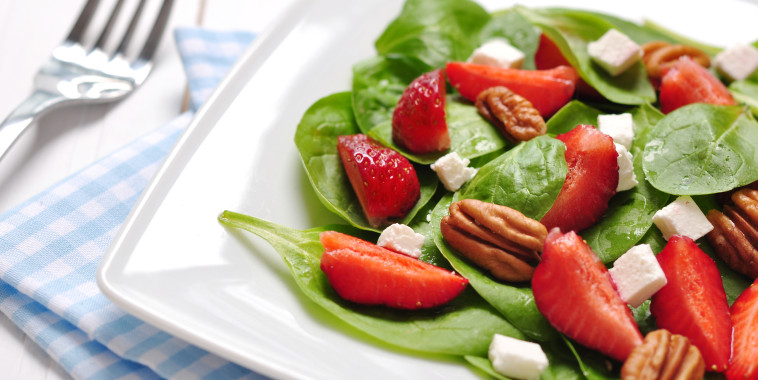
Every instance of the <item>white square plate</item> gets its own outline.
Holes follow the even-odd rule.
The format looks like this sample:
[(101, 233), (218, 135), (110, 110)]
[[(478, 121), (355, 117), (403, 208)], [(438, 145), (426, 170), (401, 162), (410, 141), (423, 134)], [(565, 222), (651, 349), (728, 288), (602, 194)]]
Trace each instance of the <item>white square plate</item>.
[[(280, 378), (381, 379), (454, 379), (477, 378), (476, 374), (456, 360), (447, 361), (405, 353), (382, 344), (340, 322), (303, 297), (278, 254), (263, 241), (251, 235), (225, 229), (215, 219), (226, 208), (301, 229), (338, 221), (317, 201), (302, 167), (293, 142), (294, 131), (306, 107), (327, 94), (350, 89), (351, 65), (375, 54), (372, 43), (402, 7), (401, 0), (325, 0), (297, 2), (275, 28), (256, 41), (197, 115), (143, 195), (102, 261), (98, 279), (104, 293), (128, 312), (172, 334), (268, 376)], [(725, 46), (757, 37), (753, 24), (758, 18), (758, 6), (744, 1), (688, 2), (684, 12), (682, 2), (581, 0), (565, 6), (603, 11), (638, 22), (645, 17), (699, 41)], [(511, 6), (512, 1), (491, 1), (491, 9)], [(557, 5), (557, 1), (529, 1), (529, 6)]]

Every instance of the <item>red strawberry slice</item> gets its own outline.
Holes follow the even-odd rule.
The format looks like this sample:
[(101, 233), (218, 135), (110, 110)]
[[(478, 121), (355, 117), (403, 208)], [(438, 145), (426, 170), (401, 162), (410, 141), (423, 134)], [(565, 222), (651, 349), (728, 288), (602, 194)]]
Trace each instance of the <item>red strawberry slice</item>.
[(617, 153), (611, 137), (602, 133), (590, 125), (579, 125), (570, 131), (556, 137), (565, 143), (566, 147), (565, 157), (568, 165), (568, 174), (559, 195), (551, 208), (540, 221), (549, 229), (557, 226), (563, 231), (580, 231), (596, 223), (607, 209), (609, 200), (615, 195), (618, 182), (618, 172)]
[(415, 154), (423, 154), (447, 150), (450, 146), (450, 139), (445, 117), (445, 103), (446, 87), (445, 74), (443, 70), (439, 69), (422, 75), (414, 80), (405, 90), (394, 111), (392, 121), (392, 137), (394, 142), (401, 147)]
[(706, 370), (721, 372), (727, 368), (731, 350), (732, 326), (730, 321), (728, 305), (720, 273), (712, 259), (700, 249), (692, 239), (674, 234), (669, 240), (662, 252), (656, 257), (667, 278), (667, 284), (653, 296), (650, 308), (659, 328), (668, 329), (671, 333), (685, 336), (699, 349), (706, 363)]
[(532, 280), (532, 288), (536, 304), (539, 310), (556, 329), (585, 346), (599, 351), (619, 361), (624, 361), (636, 346), (640, 345), (643, 339), (630, 310), (617, 293), (606, 268), (602, 262), (586, 243), (573, 231), (563, 234), (557, 228), (550, 231), (545, 241), (541, 261), (536, 268)]
[(337, 293), (344, 299), (364, 305), (385, 305), (392, 308), (405, 309), (431, 308), (447, 303), (461, 293), (468, 283), (467, 279), (447, 270), (422, 261), (405, 256), (352, 236), (333, 231), (320, 233), (320, 239), (325, 249), (321, 259), (320, 267)]
[(338, 136), (338, 151), (350, 182), (359, 200), (365, 216), (372, 227), (379, 227), (388, 223), (388, 218), (403, 218), (420, 198), (420, 187), (416, 172), (414, 168), (407, 159), (395, 151), (382, 145), (368, 136), (362, 134)]
[(578, 78), (576, 70), (569, 66), (560, 66), (547, 70), (526, 70), (514, 69), (460, 62), (449, 62), (446, 66), (446, 71), (450, 82), (460, 93), (464, 97), (474, 102), (481, 91), (496, 86), (504, 86), (530, 101), (543, 117), (550, 116), (567, 103), (573, 95)]
[(543, 70), (550, 69), (555, 67), (564, 65), (566, 66), (570, 66), (568, 60), (564, 57), (559, 48), (552, 40), (543, 33), (540, 37), (538, 48), (535, 54), (535, 64), (538, 70)]
[(731, 319), (734, 328), (733, 333), (732, 350), (732, 354), (726, 374), (727, 379), (732, 380), (743, 379), (758, 380), (758, 333), (758, 288), (758, 279), (752, 284), (735, 300), (730, 309)]
[(706, 103), (718, 105), (736, 105), (736, 102), (724, 84), (710, 72), (687, 56), (682, 56), (663, 75), (660, 88), (660, 103), (662, 112), (667, 113), (686, 105), (694, 103)]
[[(554, 68), (562, 65), (571, 66), (567, 59), (563, 55), (557, 45), (543, 33), (540, 37), (538, 48), (535, 54), (535, 64), (538, 70), (545, 70)], [(604, 99), (602, 95), (596, 90), (581, 78), (579, 78), (576, 85), (576, 92), (579, 96), (598, 101)]]

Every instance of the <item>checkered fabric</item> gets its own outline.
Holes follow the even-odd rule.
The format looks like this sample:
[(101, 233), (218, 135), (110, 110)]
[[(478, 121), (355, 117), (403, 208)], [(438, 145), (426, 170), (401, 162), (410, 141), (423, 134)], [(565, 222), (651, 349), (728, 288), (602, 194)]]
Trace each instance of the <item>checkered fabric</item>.
[[(157, 329), (128, 314), (110, 301), (98, 290), (95, 278), (99, 261), (123, 221), (192, 116), (189, 112), (73, 175), (0, 216), (0, 310), (76, 379), (148, 379), (157, 378), (212, 379), (264, 378), (259, 375)], [(175, 35), (188, 77), (193, 107), (198, 107), (253, 37), (251, 33), (180, 29)]]
[(204, 102), (227, 72), (227, 68), (233, 64), (246, 47), (239, 41), (251, 41), (251, 35), (247, 32), (236, 32), (232, 31), (221, 33), (199, 28), (185, 28), (176, 30), (175, 35), (189, 83), (191, 89), (190, 96), (190, 106), (196, 111)]

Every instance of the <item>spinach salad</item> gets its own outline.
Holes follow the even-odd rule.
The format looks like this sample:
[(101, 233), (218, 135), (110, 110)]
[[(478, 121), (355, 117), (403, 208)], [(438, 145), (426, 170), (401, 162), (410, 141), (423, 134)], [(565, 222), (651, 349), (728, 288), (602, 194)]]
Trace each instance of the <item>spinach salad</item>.
[[(268, 241), (281, 254), (304, 295), (339, 319), (399, 349), (444, 358), (463, 357), (471, 367), (500, 379), (487, 360), (487, 349), (495, 333), (540, 343), (551, 364), (541, 377), (547, 379), (585, 378), (598, 379), (618, 378), (619, 366), (602, 355), (582, 347), (557, 332), (537, 310), (529, 283), (515, 284), (498, 281), (465, 260), (446, 243), (440, 232), (440, 221), (454, 200), (472, 198), (512, 207), (537, 220), (547, 212), (560, 191), (567, 173), (563, 143), (553, 137), (582, 124), (596, 125), (599, 114), (629, 112), (634, 117), (635, 137), (631, 149), (638, 186), (614, 195), (602, 220), (580, 234), (607, 266), (634, 245), (646, 243), (659, 253), (666, 242), (652, 221), (652, 215), (679, 195), (691, 195), (704, 211), (719, 207), (716, 195), (758, 180), (758, 75), (728, 85), (739, 106), (690, 105), (665, 115), (659, 111), (654, 87), (649, 83), (642, 63), (617, 78), (608, 75), (588, 58), (586, 45), (614, 27), (641, 44), (653, 40), (694, 43), (655, 25), (641, 25), (597, 12), (558, 8), (540, 9), (519, 6), (490, 13), (474, 2), (463, 0), (408, 0), (401, 12), (375, 41), (377, 55), (353, 65), (351, 91), (327, 95), (313, 104), (302, 117), (294, 138), (312, 188), (326, 209), (340, 216), (346, 224), (299, 230), (228, 211), (219, 216), (222, 223), (250, 231)], [(547, 135), (516, 144), (504, 138), (470, 103), (448, 88), (446, 114), (452, 150), (479, 168), (476, 176), (455, 193), (446, 191), (429, 165), (443, 154), (412, 155), (394, 146), (391, 135), (392, 112), (406, 86), (417, 76), (453, 61), (465, 61), (474, 49), (494, 36), (504, 38), (527, 55), (523, 69), (535, 69), (534, 58), (542, 32), (553, 40), (584, 81), (598, 92), (603, 100), (575, 98), (547, 120)], [(397, 223), (407, 224), (426, 238), (420, 260), (458, 272), (471, 284), (457, 299), (436, 309), (410, 311), (357, 305), (339, 298), (318, 266), (323, 249), (319, 241), (319, 232), (334, 230), (375, 242), (379, 231), (369, 225), (345, 173), (337, 151), (337, 136), (364, 133), (401, 152), (416, 166), (422, 194), (414, 208)], [(715, 256), (730, 304), (750, 284), (750, 280), (732, 271)], [(632, 312), (643, 334), (655, 328), (648, 301)], [(713, 256), (707, 240), (698, 241), (701, 248)], [(711, 55), (721, 49), (697, 44)]]

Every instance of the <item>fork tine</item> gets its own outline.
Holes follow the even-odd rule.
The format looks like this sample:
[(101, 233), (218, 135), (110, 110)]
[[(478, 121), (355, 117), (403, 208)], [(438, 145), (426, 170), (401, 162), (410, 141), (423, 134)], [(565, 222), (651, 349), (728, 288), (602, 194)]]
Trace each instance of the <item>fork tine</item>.
[(96, 48), (102, 48), (111, 32), (120, 11), (123, 5), (123, 0), (118, 0), (111, 13), (108, 20), (106, 25), (100, 35), (94, 46)]
[(120, 43), (116, 50), (115, 54), (119, 54), (124, 53), (130, 41), (138, 23), (138, 21), (144, 8), (146, 1), (144, 0), (140, 0), (140, 1)]
[(76, 43), (80, 42), (83, 35), (92, 18), (99, 3), (99, 0), (88, 0), (88, 1), (82, 10), (74, 26), (65, 40)]
[(175, 0), (164, 0), (154, 25), (144, 46), (138, 58), (146, 61), (150, 61), (156, 50), (168, 21), (174, 1)]

